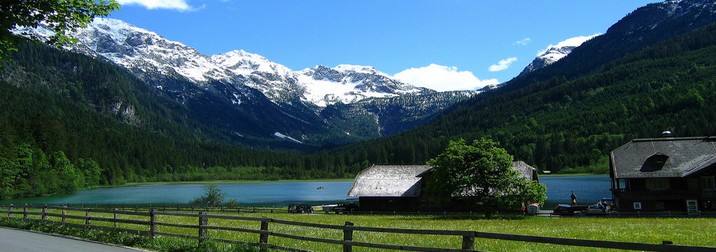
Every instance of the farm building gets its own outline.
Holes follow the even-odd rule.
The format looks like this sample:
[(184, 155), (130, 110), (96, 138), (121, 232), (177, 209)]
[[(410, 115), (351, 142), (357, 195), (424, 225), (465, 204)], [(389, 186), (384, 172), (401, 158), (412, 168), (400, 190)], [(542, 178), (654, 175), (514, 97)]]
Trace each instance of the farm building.
[(409, 211), (420, 208), (423, 185), (422, 178), (418, 176), (432, 168), (426, 165), (393, 165), (387, 166), (379, 165), (375, 165), (360, 172), (357, 176), (348, 194), (349, 197), (358, 197), (361, 210), (376, 211)]
[[(428, 201), (423, 194), (425, 177), (428, 176), (432, 168), (426, 165), (375, 165), (364, 170), (357, 175), (348, 194), (349, 197), (358, 197), (360, 208), (363, 211), (410, 211), (433, 210)], [(534, 168), (521, 161), (515, 161), (514, 168), (519, 171), (521, 177), (532, 180), (538, 180), (537, 173)]]
[(716, 137), (691, 137), (689, 138), (672, 138), (636, 139), (612, 151), (610, 157), (610, 168), (611, 188), (617, 209), (621, 211), (686, 211), (693, 213), (700, 211), (716, 211), (714, 204), (716, 200)]

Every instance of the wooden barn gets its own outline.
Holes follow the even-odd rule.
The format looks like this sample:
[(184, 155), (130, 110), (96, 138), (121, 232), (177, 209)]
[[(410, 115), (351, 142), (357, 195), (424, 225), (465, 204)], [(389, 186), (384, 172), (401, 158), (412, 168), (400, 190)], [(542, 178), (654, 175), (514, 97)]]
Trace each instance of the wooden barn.
[(670, 138), (636, 139), (612, 151), (610, 157), (610, 168), (611, 188), (617, 209), (621, 211), (686, 211), (693, 213), (700, 211), (715, 211), (714, 203), (716, 199), (716, 137), (691, 137), (689, 138)]
[(358, 197), (361, 211), (413, 211), (419, 208), (421, 203), (420, 199), (422, 195), (423, 185), (422, 179), (419, 175), (432, 168), (426, 165), (375, 165), (364, 170), (357, 175), (348, 194), (349, 197)]
[[(374, 165), (364, 170), (357, 175), (347, 196), (358, 198), (361, 211), (395, 211), (410, 212), (436, 210), (436, 206), (431, 205), (429, 201), (423, 194), (426, 179), (429, 175), (432, 168), (426, 165)], [(514, 168), (520, 172), (520, 176), (526, 179), (534, 180), (538, 180), (536, 169), (521, 161), (514, 161)], [(442, 206), (438, 209), (447, 210), (463, 210), (458, 207), (448, 207)]]
[(513, 164), (513, 168), (519, 172), (520, 173), (520, 177), (530, 180), (539, 181), (537, 170), (523, 161), (514, 161)]

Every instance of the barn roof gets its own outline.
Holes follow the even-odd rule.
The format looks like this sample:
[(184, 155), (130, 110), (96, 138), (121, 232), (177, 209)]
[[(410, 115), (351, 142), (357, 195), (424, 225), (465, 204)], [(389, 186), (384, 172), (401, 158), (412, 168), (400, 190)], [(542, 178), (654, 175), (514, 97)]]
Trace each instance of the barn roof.
[(636, 139), (612, 151), (610, 160), (611, 164), (612, 174), (613, 178), (653, 178), (686, 177), (710, 167), (714, 167), (716, 163), (716, 137), (691, 137), (689, 138), (666, 138), (644, 139)]
[(426, 165), (375, 165), (364, 170), (357, 175), (348, 194), (349, 197), (417, 197), (421, 195), (421, 191), (422, 183), (421, 179), (418, 175), (432, 168)]
[[(433, 168), (427, 165), (375, 165), (364, 170), (357, 175), (348, 194), (349, 197), (419, 197), (422, 192), (422, 176), (429, 173)], [(513, 164), (514, 169), (518, 171), (521, 177), (531, 180), (538, 180), (536, 169), (522, 161), (515, 161)]]
[(518, 171), (521, 178), (524, 178), (530, 180), (538, 180), (538, 177), (536, 169), (523, 161), (514, 161), (513, 164), (513, 168)]

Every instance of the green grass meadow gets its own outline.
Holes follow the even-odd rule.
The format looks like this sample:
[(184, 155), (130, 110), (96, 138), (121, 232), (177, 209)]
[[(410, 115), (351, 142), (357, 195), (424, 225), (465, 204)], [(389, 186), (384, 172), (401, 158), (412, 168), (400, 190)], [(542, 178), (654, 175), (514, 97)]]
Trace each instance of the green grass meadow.
[[(677, 245), (684, 245), (716, 247), (716, 218), (617, 218), (595, 217), (535, 217), (509, 216), (505, 218), (485, 219), (478, 215), (470, 216), (440, 215), (372, 215), (318, 214), (258, 213), (213, 213), (209, 214), (260, 218), (265, 217), (280, 220), (337, 225), (343, 225), (347, 220), (357, 226), (414, 229), (449, 230), (460, 230), (553, 237), (660, 244), (664, 241), (671, 241)], [(462, 236), (414, 235), (355, 231), (353, 240), (363, 242), (442, 248), (460, 248)], [(475, 244), (475, 250), (494, 251), (606, 251), (602, 249), (486, 239), (477, 238)], [(344, 237), (342, 230), (336, 230), (269, 223), (269, 230), (273, 232), (312, 237), (340, 240)], [(341, 251), (341, 246), (270, 236), (269, 243), (281, 246), (316, 251)], [(208, 238), (234, 240), (244, 242), (258, 242), (259, 234), (228, 231), (208, 230)], [(232, 220), (209, 218), (209, 226), (238, 227), (257, 230), (261, 227), (259, 221)], [(156, 221), (163, 223), (198, 225), (198, 217), (188, 217), (157, 215)], [(157, 226), (157, 232), (189, 235), (196, 237), (198, 233), (197, 229), (162, 226)], [(118, 227), (122, 228), (148, 231), (148, 226), (144, 225), (119, 223)], [(118, 218), (148, 221), (150, 217), (118, 214)], [(98, 217), (112, 218), (114, 214), (108, 213), (90, 212), (91, 216)], [(113, 227), (113, 223), (94, 220), (91, 225)], [(370, 248), (354, 247), (354, 251), (387, 251)], [(66, 223), (84, 224), (84, 220), (67, 218)], [(66, 214), (84, 216), (84, 211), (70, 211)], [(59, 222), (61, 217), (48, 217), (48, 220)], [(48, 213), (62, 213), (57, 209), (49, 209)], [(36, 215), (30, 215), (29, 219), (41, 219)], [(13, 218), (21, 218), (23, 214), (14, 214)], [(31, 212), (40, 213), (40, 209), (32, 209)]]

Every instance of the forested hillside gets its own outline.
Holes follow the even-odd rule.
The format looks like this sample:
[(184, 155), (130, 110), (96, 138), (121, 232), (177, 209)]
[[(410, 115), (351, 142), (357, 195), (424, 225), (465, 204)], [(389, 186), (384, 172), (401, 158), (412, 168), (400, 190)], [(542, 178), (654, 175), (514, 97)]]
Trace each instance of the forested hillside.
[[(447, 144), (449, 139), (457, 138), (476, 139), (483, 136), (495, 139), (517, 159), (523, 160), (543, 170), (559, 171), (569, 167), (589, 166), (600, 163), (606, 166), (607, 154), (614, 148), (634, 138), (643, 137), (659, 137), (663, 130), (672, 130), (676, 136), (716, 135), (715, 115), (716, 107), (716, 26), (712, 25), (704, 29), (647, 48), (610, 62), (588, 75), (572, 79), (557, 75), (545, 81), (513, 83), (516, 87), (501, 88), (484, 93), (469, 101), (456, 106), (432, 123), (396, 137), (373, 141), (336, 150), (336, 154), (357, 161), (367, 157), (372, 163), (394, 163), (407, 164), (422, 163), (438, 154)], [(550, 67), (547, 71), (557, 71)]]
[[(401, 124), (418, 124), (435, 118), (431, 123), (393, 137), (369, 141), (328, 150), (302, 149), (307, 152), (269, 150), (265, 140), (243, 139), (254, 147), (239, 146), (234, 138), (246, 138), (219, 125), (203, 123), (201, 117), (211, 116), (218, 121), (239, 119), (206, 114), (148, 85), (127, 70), (109, 62), (32, 43), (23, 44), (10, 60), (0, 62), (0, 199), (69, 192), (86, 187), (148, 181), (178, 181), (220, 179), (298, 179), (350, 177), (371, 164), (423, 164), (443, 151), (451, 139), (462, 138), (470, 140), (486, 137), (495, 140), (516, 158), (544, 170), (566, 172), (575, 167), (606, 166), (608, 152), (634, 138), (660, 136), (661, 131), (670, 130), (677, 136), (716, 135), (716, 37), (716, 24), (691, 32), (681, 28), (706, 23), (685, 21), (703, 17), (713, 18), (715, 12), (703, 10), (695, 14), (681, 15), (675, 23), (662, 22), (659, 27), (617, 24), (606, 35), (587, 42), (561, 61), (535, 72), (518, 77), (498, 88), (484, 92), (449, 109), (441, 115), (428, 114), (424, 117), (405, 113), (404, 109), (431, 110), (444, 105), (426, 104), (406, 98), (396, 107), (378, 105), (386, 100), (369, 100), (345, 112), (329, 109), (324, 116), (340, 126), (379, 125), (380, 116), (403, 113), (405, 120), (388, 122), (392, 127), (381, 127), (384, 132), (396, 133), (405, 130)], [(289, 141), (275, 140), (289, 149), (297, 146)], [(202, 88), (181, 94), (201, 96)], [(211, 102), (197, 99), (200, 106), (212, 106)], [(379, 136), (375, 131), (357, 131), (361, 134)], [(638, 16), (631, 15), (624, 22), (637, 22)]]
[(12, 60), (3, 62), (0, 71), (0, 198), (6, 198), (70, 192), (80, 188), (100, 185), (114, 185), (129, 182), (216, 179), (257, 179), (346, 177), (348, 165), (332, 165), (332, 159), (320, 154), (308, 156), (297, 153), (255, 149), (232, 145), (221, 139), (207, 138), (221, 134), (205, 134), (214, 130), (192, 120), (183, 105), (165, 97), (149, 87), (122, 68), (110, 63), (36, 44), (23, 44)]

